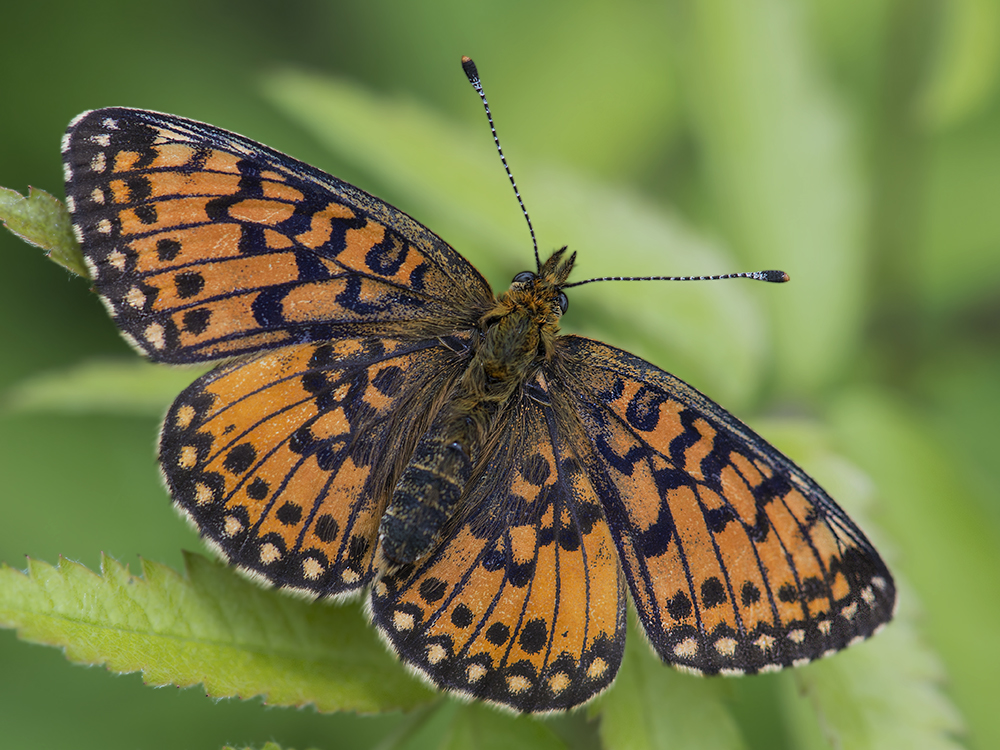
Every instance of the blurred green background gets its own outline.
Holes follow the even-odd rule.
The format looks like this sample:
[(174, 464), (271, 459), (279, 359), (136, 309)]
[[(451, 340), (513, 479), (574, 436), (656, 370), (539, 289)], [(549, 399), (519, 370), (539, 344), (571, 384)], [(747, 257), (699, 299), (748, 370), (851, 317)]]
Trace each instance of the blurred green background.
[[(0, 185), (24, 191), (29, 184), (63, 195), (58, 141), (69, 119), (84, 109), (120, 104), (176, 113), (233, 129), (350, 180), (426, 222), (477, 265), (498, 289), (530, 263), (530, 243), (492, 147), (481, 109), (458, 67), (462, 53), (477, 61), (509, 159), (534, 220), (543, 253), (567, 242), (582, 255), (579, 274), (694, 274), (776, 267), (792, 275), (790, 285), (591, 285), (574, 292), (566, 326), (632, 350), (693, 383), (777, 442), (835, 493), (876, 539), (898, 577), (920, 641), (943, 665), (939, 687), (962, 715), (959, 742), (980, 749), (1000, 747), (997, 625), (1000, 621), (1000, 437), (1000, 5), (994, 0), (719, 0), (528, 2), (286, 2), (182, 0), (156, 4), (95, 1), (9, 3), (3, 14)], [(0, 414), (0, 560), (21, 568), (25, 555), (54, 562), (60, 554), (95, 568), (101, 551), (134, 565), (138, 555), (180, 567), (180, 549), (200, 549), (198, 539), (174, 514), (160, 485), (153, 450), (158, 417), (93, 409), (77, 414), (6, 408)], [(198, 690), (144, 689), (139, 678), (69, 666), (57, 650), (27, 645), (5, 630), (0, 633), (0, 730), (3, 747), (210, 748), (275, 739), (287, 747), (372, 747), (399, 720), (263, 708), (258, 702), (210, 702)], [(6, 283), (0, 297), (0, 390), (97, 357), (133, 357), (88, 287), (6, 232), (0, 233)], [(385, 106), (384, 125), (324, 125), (320, 77), (348, 82), (364, 106)], [(735, 710), (748, 747), (794, 746), (794, 739), (756, 726), (753, 700), (735, 697)], [(764, 677), (738, 691), (775, 693)]]

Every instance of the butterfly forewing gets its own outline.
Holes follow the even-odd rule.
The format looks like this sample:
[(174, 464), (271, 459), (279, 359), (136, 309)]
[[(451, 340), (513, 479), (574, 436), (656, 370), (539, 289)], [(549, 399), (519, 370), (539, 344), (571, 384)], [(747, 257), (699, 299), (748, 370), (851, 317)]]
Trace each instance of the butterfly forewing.
[(875, 550), (857, 527), (813, 480), (739, 421), (686, 384), (633, 355), (590, 340), (567, 336), (560, 340), (561, 380), (577, 398), (579, 413), (595, 448), (590, 475), (602, 498), (638, 614), (649, 639), (663, 659), (682, 668), (709, 674), (754, 672), (790, 666), (826, 655), (874, 632), (891, 617), (896, 597), (892, 579)]
[(274, 584), (330, 597), (354, 591), (370, 582), (379, 522), (403, 463), (438, 405), (428, 394), (447, 394), (467, 360), (468, 340), (455, 336), (444, 345), (435, 341), (403, 342), (387, 338), (349, 339), (285, 348), (223, 366), (199, 378), (175, 401), (164, 423), (159, 457), (174, 501), (231, 563)]
[(577, 420), (563, 420), (553, 407), (524, 397), (517, 408), (507, 412), (496, 433), (501, 437), (468, 493), (461, 513), (438, 548), (422, 562), (389, 573), (376, 582), (370, 599), (374, 622), (400, 657), (445, 688), (524, 711), (549, 711), (569, 708), (592, 698), (613, 681), (622, 657), (625, 634), (625, 589), (613, 540), (598, 497), (586, 474), (580, 451), (588, 451)]
[(68, 129), (64, 144), (68, 199), (76, 230), (97, 289), (125, 336), (151, 359), (169, 362), (203, 361), (308, 341), (379, 331), (418, 337), (471, 327), (493, 298), (488, 286), (475, 269), (438, 237), (406, 215), (351, 185), (252, 141), (205, 124), (147, 111), (112, 108), (82, 114)]

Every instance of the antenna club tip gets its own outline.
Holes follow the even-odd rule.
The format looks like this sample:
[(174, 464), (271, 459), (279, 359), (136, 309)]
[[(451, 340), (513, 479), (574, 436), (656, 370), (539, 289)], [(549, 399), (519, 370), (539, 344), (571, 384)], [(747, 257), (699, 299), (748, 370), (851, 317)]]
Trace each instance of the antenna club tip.
[(778, 270), (768, 270), (761, 272), (760, 278), (765, 281), (775, 283), (782, 283), (787, 282), (791, 279), (786, 272)]
[(468, 79), (472, 82), (477, 81), (479, 78), (477, 69), (475, 64), (471, 58), (467, 56), (463, 56), (461, 61), (463, 69)]

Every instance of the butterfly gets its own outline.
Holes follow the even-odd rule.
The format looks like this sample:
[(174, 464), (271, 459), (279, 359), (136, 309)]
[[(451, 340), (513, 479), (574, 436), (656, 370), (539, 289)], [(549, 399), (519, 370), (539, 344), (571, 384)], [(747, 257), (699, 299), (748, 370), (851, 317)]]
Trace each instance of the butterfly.
[(159, 460), (173, 501), (220, 556), (261, 583), (334, 600), (368, 592), (367, 611), (374, 626), (402, 661), (443, 689), (533, 714), (565, 710), (592, 699), (612, 683), (622, 660), (629, 598), (648, 641), (666, 664), (697, 674), (744, 674), (800, 665), (870, 636), (891, 618), (896, 597), (892, 576), (867, 538), (815, 481), (736, 418), (690, 386), (639, 357), (597, 341), (558, 332), (575, 255), (559, 250), (496, 297), (479, 272), (443, 240), (403, 212), (350, 184), (245, 137), (193, 120), (138, 109), (110, 108), (84, 112), (70, 124), (63, 145), (68, 207), (96, 290), (124, 337), (149, 360), (180, 365), (222, 360), (180, 394), (166, 415), (159, 442)]

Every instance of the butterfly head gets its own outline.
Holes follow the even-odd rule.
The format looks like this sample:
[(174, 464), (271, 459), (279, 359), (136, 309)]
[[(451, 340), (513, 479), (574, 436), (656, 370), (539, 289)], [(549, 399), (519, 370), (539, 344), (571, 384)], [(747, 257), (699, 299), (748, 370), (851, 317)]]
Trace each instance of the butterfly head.
[(576, 252), (566, 255), (567, 248), (563, 247), (552, 254), (548, 260), (541, 265), (537, 273), (529, 271), (520, 272), (514, 277), (507, 293), (502, 296), (502, 301), (517, 307), (526, 308), (537, 317), (551, 317), (554, 322), (568, 310), (568, 298), (562, 290), (570, 274), (575, 261)]
[(495, 348), (507, 362), (522, 362), (526, 367), (537, 358), (547, 359), (552, 356), (559, 329), (559, 319), (568, 309), (568, 299), (562, 290), (574, 264), (575, 252), (566, 256), (566, 248), (561, 248), (541, 265), (537, 273), (529, 271), (518, 273), (514, 278), (509, 289), (500, 296), (493, 308), (480, 319), (480, 328), (492, 343), (487, 348)]

